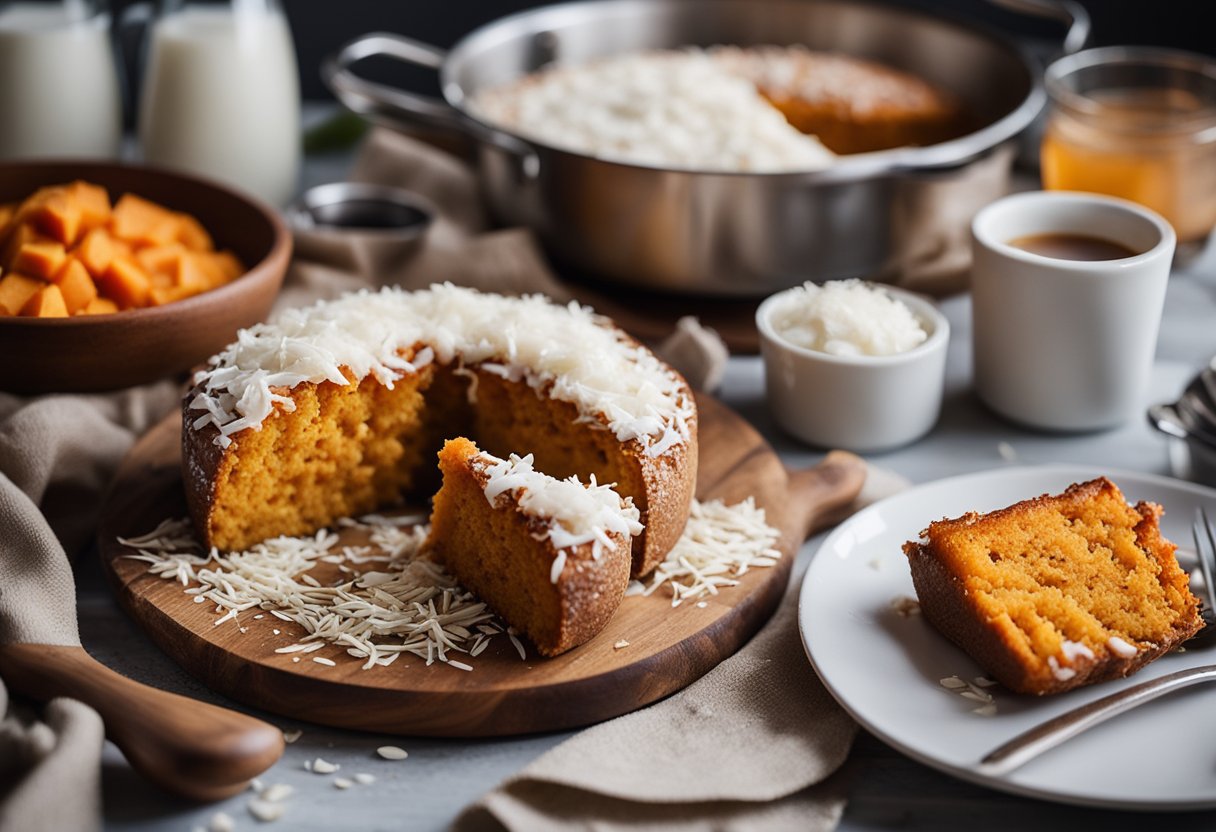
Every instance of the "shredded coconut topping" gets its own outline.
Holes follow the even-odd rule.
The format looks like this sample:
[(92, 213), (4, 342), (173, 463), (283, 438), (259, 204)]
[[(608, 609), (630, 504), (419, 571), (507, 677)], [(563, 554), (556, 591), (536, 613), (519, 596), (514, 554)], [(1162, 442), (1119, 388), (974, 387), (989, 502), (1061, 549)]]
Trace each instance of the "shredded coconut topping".
[(1138, 650), (1135, 646), (1118, 636), (1111, 636), (1107, 641), (1107, 645), (1111, 651), (1121, 658), (1131, 658), (1137, 655)]
[(756, 506), (753, 497), (729, 506), (718, 500), (708, 502), (692, 501), (689, 519), (682, 536), (653, 573), (648, 585), (632, 581), (626, 595), (650, 595), (663, 586), (670, 586), (673, 608), (683, 602), (719, 594), (719, 589), (737, 585), (740, 577), (752, 567), (772, 567), (782, 555), (774, 546), (780, 535), (779, 531), (767, 524), (764, 510)]
[(494, 123), (552, 145), (606, 159), (663, 167), (728, 171), (811, 171), (831, 166), (836, 157), (815, 138), (797, 131), (754, 85), (702, 50), (691, 49), (629, 53), (576, 65), (553, 65), (506, 85), (481, 91), (470, 101), (473, 112)]
[(1061, 653), (1068, 664), (1074, 664), (1079, 656), (1092, 661), (1095, 657), (1094, 653), (1085, 644), (1064, 639), (1061, 645)]
[(195, 376), (196, 392), (188, 408), (199, 413), (192, 426), (196, 431), (212, 424), (220, 431), (215, 442), (225, 448), (235, 433), (260, 426), (277, 406), (288, 412), (296, 407), (288, 392), (298, 384), (329, 382), (344, 385), (372, 376), (387, 387), (433, 362), (479, 367), (576, 405), (582, 420), (598, 427), (603, 421), (620, 441), (638, 440), (652, 458), (688, 441), (695, 406), (682, 381), (669, 367), (589, 308), (573, 303), (559, 307), (538, 294), (514, 299), (444, 283), (411, 293), (391, 286), (374, 293), (366, 290), (302, 309), (286, 310), (274, 324), (262, 324), (240, 331), (235, 342), (211, 360), (208, 368)]
[(502, 506), (501, 496), (510, 495), (524, 514), (548, 522), (545, 538), (559, 551), (551, 578), (555, 584), (566, 561), (566, 552), (591, 542), (593, 559), (598, 560), (605, 549), (617, 545), (610, 535), (616, 534), (628, 538), (641, 533), (640, 513), (629, 498), (622, 498), (609, 484), (599, 485), (592, 474), (586, 487), (575, 476), (560, 481), (534, 469), (532, 453), (522, 458), (512, 453), (506, 461), (484, 452), (470, 460), (473, 467), (487, 477), (483, 492), (491, 506)]

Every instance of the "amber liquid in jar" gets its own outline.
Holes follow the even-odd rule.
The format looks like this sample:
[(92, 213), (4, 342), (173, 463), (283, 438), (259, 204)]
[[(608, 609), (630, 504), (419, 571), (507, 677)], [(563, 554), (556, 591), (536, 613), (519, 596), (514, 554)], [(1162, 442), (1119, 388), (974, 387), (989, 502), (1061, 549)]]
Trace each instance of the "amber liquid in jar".
[(1092, 108), (1083, 114), (1058, 107), (1049, 119), (1042, 146), (1041, 164), (1044, 187), (1051, 189), (1095, 192), (1132, 200), (1161, 213), (1174, 227), (1180, 243), (1203, 240), (1216, 225), (1216, 142), (1198, 140), (1193, 130), (1159, 128), (1153, 126), (1183, 123), (1202, 117), (1211, 108), (1186, 89), (1142, 88), (1092, 91), (1085, 94)]

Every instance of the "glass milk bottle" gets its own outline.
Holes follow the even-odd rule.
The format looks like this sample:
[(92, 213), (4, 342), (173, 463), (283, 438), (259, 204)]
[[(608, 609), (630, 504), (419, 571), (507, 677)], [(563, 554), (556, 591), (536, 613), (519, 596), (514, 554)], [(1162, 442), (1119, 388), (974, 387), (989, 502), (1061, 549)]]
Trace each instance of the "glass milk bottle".
[(221, 180), (279, 207), (287, 203), (296, 191), (300, 160), (300, 99), (296, 58), (286, 18), (276, 0), (235, 0), (218, 4), (163, 0), (151, 28), (139, 116), (139, 134), (145, 161)]
[(109, 34), (110, 15), (105, 0), (66, 0), (62, 2), (0, 2), (0, 159), (58, 156), (85, 157), (116, 157), (121, 139), (121, 102), (117, 72)]

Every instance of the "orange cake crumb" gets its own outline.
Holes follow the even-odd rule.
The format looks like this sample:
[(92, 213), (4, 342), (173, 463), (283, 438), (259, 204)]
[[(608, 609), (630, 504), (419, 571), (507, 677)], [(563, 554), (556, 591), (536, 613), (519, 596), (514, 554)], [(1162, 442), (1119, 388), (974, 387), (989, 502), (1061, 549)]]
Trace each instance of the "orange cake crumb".
[(1061, 495), (1045, 495), (983, 515), (974, 513), (929, 524), (920, 541), (904, 544), (922, 611), (929, 622), (964, 650), (1005, 687), (1021, 693), (1046, 694), (1127, 675), (1180, 644), (1203, 626), (1196, 597), (1189, 591), (1189, 578), (1175, 560), (1175, 545), (1160, 535), (1161, 506), (1145, 502), (1129, 505), (1116, 485), (1104, 477), (1071, 486)]

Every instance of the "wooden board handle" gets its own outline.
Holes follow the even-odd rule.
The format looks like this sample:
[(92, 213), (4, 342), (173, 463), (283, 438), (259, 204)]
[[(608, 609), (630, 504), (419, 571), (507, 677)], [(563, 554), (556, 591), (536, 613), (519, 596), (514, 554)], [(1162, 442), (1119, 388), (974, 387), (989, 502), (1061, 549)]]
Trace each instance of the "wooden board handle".
[(789, 472), (789, 507), (793, 521), (793, 528), (801, 529), (803, 541), (822, 528), (841, 519), (841, 510), (849, 506), (858, 496), (866, 478), (866, 463), (862, 458), (845, 451), (835, 450), (828, 453), (824, 460), (814, 467)]
[(96, 661), (81, 647), (26, 644), (0, 644), (0, 672), (11, 689), (42, 702), (60, 696), (74, 698), (96, 709), (102, 717), (108, 737), (121, 749), (132, 766), (151, 781), (178, 795), (201, 801), (218, 800), (244, 790), (250, 779), (272, 765), (283, 754), (284, 742), (280, 729), (244, 714), (143, 685), (117, 673)]

